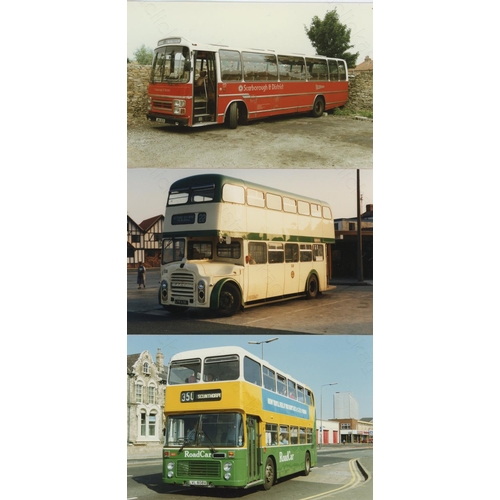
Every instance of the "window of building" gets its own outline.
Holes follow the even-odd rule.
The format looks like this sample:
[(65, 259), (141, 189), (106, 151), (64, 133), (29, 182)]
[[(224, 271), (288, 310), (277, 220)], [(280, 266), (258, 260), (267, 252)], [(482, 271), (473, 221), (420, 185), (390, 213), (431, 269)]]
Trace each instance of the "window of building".
[(148, 362), (144, 362), (143, 367), (143, 373), (145, 374), (149, 374), (149, 364)]
[(156, 404), (156, 391), (154, 386), (150, 386), (149, 388), (148, 386), (148, 400), (149, 404)]
[(142, 403), (143, 401), (143, 386), (141, 383), (137, 383), (135, 387), (136, 404), (137, 403)]
[(132, 243), (140, 243), (141, 238), (140, 235), (132, 235), (131, 238)]
[(347, 429), (351, 429), (351, 424), (349, 423), (342, 423), (341, 425), (341, 429), (345, 430)]
[(354, 223), (349, 223), (348, 226), (350, 231), (352, 231), (356, 230), (356, 224)]
[(146, 436), (146, 415), (145, 411), (141, 411), (140, 418), (140, 435), (142, 436)]
[(149, 417), (149, 423), (148, 427), (149, 431), (149, 436), (155, 436), (156, 434), (156, 415), (154, 414), (150, 414)]

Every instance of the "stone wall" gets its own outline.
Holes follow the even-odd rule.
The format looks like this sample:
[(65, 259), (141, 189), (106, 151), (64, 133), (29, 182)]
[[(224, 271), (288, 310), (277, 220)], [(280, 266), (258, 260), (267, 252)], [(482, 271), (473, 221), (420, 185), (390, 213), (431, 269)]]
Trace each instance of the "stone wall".
[[(134, 125), (146, 122), (147, 104), (147, 90), (151, 66), (144, 66), (133, 63), (127, 64), (127, 119), (128, 125)], [(350, 72), (350, 81), (349, 100), (345, 107), (350, 111), (366, 111), (373, 112), (373, 71), (363, 71), (361, 72)]]
[(373, 113), (373, 71), (349, 71), (349, 100), (345, 107), (345, 109), (352, 111), (367, 111)]
[(147, 122), (146, 116), (147, 110), (147, 93), (148, 85), (151, 69), (150, 65), (143, 66), (135, 63), (129, 63), (127, 66), (127, 121), (128, 125), (143, 123)]

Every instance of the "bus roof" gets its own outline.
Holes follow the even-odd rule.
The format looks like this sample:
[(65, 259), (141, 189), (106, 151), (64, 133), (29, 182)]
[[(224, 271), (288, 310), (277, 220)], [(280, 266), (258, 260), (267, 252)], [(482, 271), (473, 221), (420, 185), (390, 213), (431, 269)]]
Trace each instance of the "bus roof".
[(241, 356), (246, 356), (259, 363), (262, 364), (280, 374), (306, 388), (311, 389), (306, 385), (299, 381), (294, 377), (289, 375), (266, 361), (251, 353), (245, 349), (237, 346), (220, 346), (222, 347), (203, 348), (180, 352), (172, 356), (170, 360), (170, 363), (180, 360), (198, 358), (204, 358), (214, 356), (223, 356), (233, 354), (237, 354)]
[(254, 189), (260, 190), (266, 192), (281, 195), (330, 207), (328, 202), (315, 198), (295, 193), (285, 191), (275, 188), (247, 181), (237, 178), (220, 174), (209, 173), (211, 174), (200, 174), (177, 180), (170, 186), (170, 190), (183, 189), (194, 186), (205, 186), (212, 183), (221, 188), (226, 183), (231, 183)]
[(161, 39), (157, 43), (157, 48), (167, 45), (182, 45), (190, 47), (193, 50), (200, 50), (215, 51), (220, 49), (231, 50), (242, 52), (255, 52), (275, 55), (313, 58), (317, 58), (333, 60), (339, 60), (344, 61), (344, 59), (320, 55), (304, 54), (291, 53), (278, 51), (271, 49), (266, 49), (245, 47), (245, 48), (234, 46), (230, 46), (218, 44), (211, 44), (203, 42), (193, 42), (181, 36), (171, 36)]

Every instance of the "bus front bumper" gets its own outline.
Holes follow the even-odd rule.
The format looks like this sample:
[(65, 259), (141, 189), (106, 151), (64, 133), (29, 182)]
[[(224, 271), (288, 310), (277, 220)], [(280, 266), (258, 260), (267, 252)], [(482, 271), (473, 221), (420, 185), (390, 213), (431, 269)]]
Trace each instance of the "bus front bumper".
[(156, 123), (171, 124), (179, 126), (188, 126), (188, 118), (183, 118), (179, 117), (160, 114), (153, 113), (149, 113), (146, 115), (148, 120)]

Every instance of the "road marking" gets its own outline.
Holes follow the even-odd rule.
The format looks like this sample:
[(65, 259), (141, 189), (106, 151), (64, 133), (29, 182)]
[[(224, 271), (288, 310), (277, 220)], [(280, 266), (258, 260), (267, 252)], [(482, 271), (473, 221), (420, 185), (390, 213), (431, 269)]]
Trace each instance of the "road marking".
[(357, 459), (351, 459), (349, 462), (349, 466), (352, 477), (350, 481), (346, 484), (338, 488), (312, 496), (306, 497), (300, 500), (308, 500), (315, 499), (323, 497), (327, 495), (351, 488), (355, 486), (359, 483), (361, 479), (357, 472), (355, 463)]

